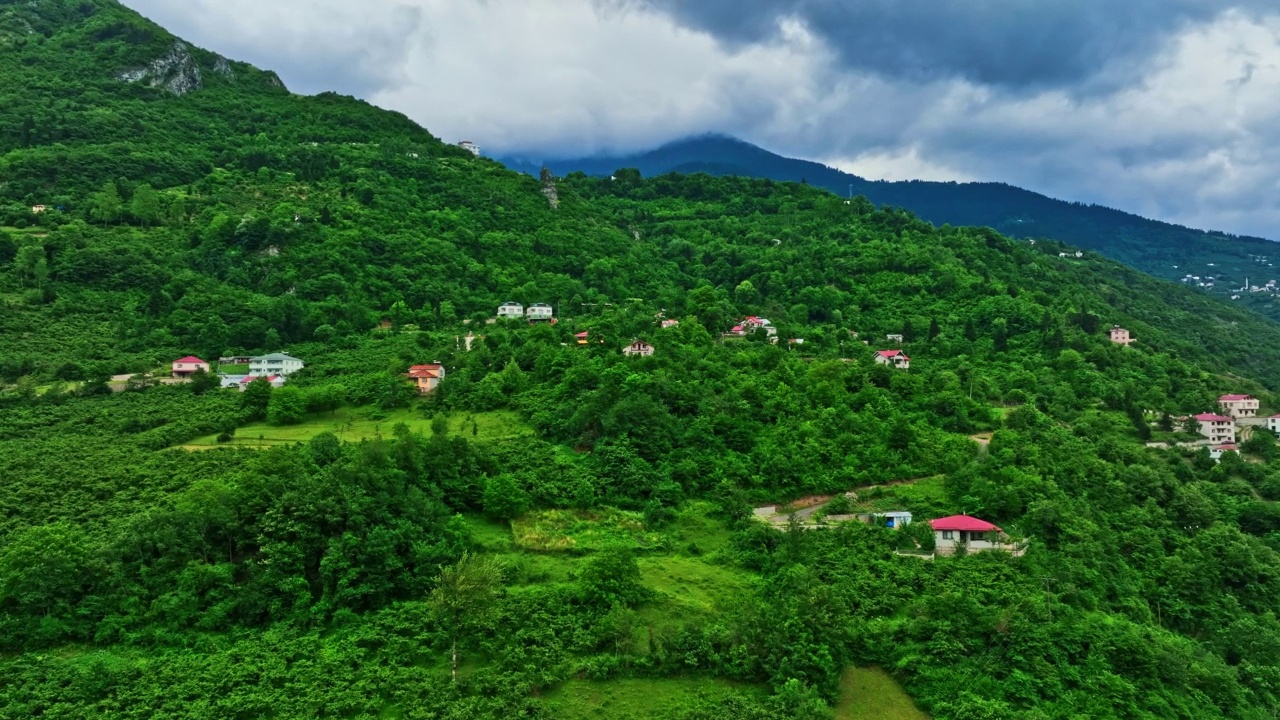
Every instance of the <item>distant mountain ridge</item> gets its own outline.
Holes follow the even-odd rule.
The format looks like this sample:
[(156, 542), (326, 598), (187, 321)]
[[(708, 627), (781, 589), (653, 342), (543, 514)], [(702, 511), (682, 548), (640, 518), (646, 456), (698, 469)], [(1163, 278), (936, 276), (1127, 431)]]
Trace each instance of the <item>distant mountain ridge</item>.
[[(1231, 296), (1248, 277), (1251, 285), (1263, 286), (1268, 279), (1280, 279), (1280, 248), (1271, 240), (1188, 228), (1101, 206), (1063, 201), (1004, 183), (966, 183), (919, 181), (873, 181), (814, 162), (784, 157), (739, 139), (722, 135), (706, 135), (678, 140), (649, 151), (627, 155), (553, 159), (537, 162), (517, 157), (496, 158), (511, 168), (536, 175), (543, 164), (559, 177), (574, 172), (603, 177), (620, 168), (637, 168), (645, 177), (673, 172), (689, 174), (735, 175), (812, 184), (843, 196), (863, 196), (876, 204), (901, 207), (935, 224), (988, 226), (1012, 237), (1049, 239), (1094, 251), (1158, 277), (1179, 280), (1189, 275), (1215, 278), (1209, 292)], [(1244, 294), (1240, 302), (1280, 320), (1280, 304), (1275, 295), (1264, 292)]]

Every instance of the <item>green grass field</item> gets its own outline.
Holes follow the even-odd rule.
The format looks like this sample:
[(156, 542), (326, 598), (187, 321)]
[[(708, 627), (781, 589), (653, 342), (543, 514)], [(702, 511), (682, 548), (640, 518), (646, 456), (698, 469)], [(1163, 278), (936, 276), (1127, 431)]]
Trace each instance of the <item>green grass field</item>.
[(573, 680), (565, 683), (543, 695), (543, 701), (549, 716), (561, 720), (582, 720), (604, 718), (611, 720), (659, 720), (679, 715), (684, 711), (720, 702), (729, 697), (746, 695), (758, 700), (767, 694), (762, 688), (709, 678), (664, 679), (621, 679), (606, 681)]
[(883, 669), (874, 667), (862, 668), (849, 667), (842, 676), (840, 697), (833, 713), (836, 720), (930, 720), (930, 716), (919, 709), (898, 683)]
[[(333, 413), (324, 413), (310, 416), (301, 423), (287, 426), (274, 426), (264, 422), (256, 422), (238, 428), (231, 443), (218, 443), (215, 435), (202, 436), (180, 446), (188, 450), (207, 450), (222, 447), (229, 447), (258, 449), (298, 442), (304, 442), (324, 432), (332, 432), (344, 441), (354, 441), (381, 436), (389, 437), (394, 426), (399, 423), (405, 424), (413, 431), (431, 435), (431, 418), (412, 408), (382, 413), (371, 407), (358, 408), (342, 408)], [(450, 432), (481, 441), (492, 441), (531, 436), (533, 431), (513, 412), (452, 414), (448, 418)]]
[(516, 545), (522, 549), (534, 551), (595, 550), (617, 546), (639, 549), (651, 549), (664, 544), (661, 534), (645, 529), (642, 515), (606, 507), (589, 510), (545, 510), (531, 512), (511, 523)]

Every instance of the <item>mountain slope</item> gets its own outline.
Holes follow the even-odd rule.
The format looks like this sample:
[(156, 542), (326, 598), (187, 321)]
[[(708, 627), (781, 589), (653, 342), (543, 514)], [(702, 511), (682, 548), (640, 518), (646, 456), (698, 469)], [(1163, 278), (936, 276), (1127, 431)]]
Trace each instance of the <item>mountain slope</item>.
[[(673, 172), (739, 176), (808, 183), (847, 197), (850, 193), (864, 196), (877, 204), (904, 208), (935, 224), (987, 226), (1013, 237), (1051, 239), (1077, 247), (1092, 250), (1153, 275), (1175, 281), (1192, 274), (1214, 283), (1209, 293), (1230, 297), (1248, 278), (1250, 285), (1264, 286), (1267, 280), (1280, 279), (1280, 254), (1271, 240), (1201, 231), (1148, 219), (1106, 207), (1065, 202), (1001, 183), (907, 182), (872, 181), (813, 162), (786, 158), (734, 138), (712, 135), (676, 141), (646, 152), (623, 156), (551, 159), (538, 164), (516, 157), (499, 159), (510, 167), (535, 175), (543, 164), (561, 176), (575, 171), (605, 177), (618, 168), (636, 167), (646, 176)], [(1242, 293), (1241, 303), (1273, 318), (1280, 318), (1280, 302), (1270, 293)]]
[[(827, 718), (848, 666), (884, 666), (935, 718), (1272, 717), (1280, 708), (1274, 677), (1280, 664), (1280, 450), (1262, 428), (1216, 464), (1205, 447), (1150, 449), (1146, 441), (1196, 442), (1171, 416), (1211, 410), (1222, 392), (1248, 392), (1280, 411), (1279, 327), (1249, 312), (1091, 254), (1072, 259), (984, 228), (935, 227), (911, 215), (793, 183), (706, 175), (535, 180), (441, 142), (403, 117), (345, 97), (292, 97), (256, 70), (230, 63), (244, 83), (203, 80), (221, 61), (193, 47), (174, 86), (174, 37), (112, 2), (8, 2), (42, 38), (0, 49), (1, 126), (18, 129), (4, 145), (0, 285), (0, 715), (18, 717), (621, 717), (713, 720)], [(173, 385), (154, 382), (174, 358), (283, 351), (307, 362), (284, 386), (218, 391), (208, 376)], [(855, 522), (792, 532), (754, 520), (752, 509), (820, 494), (854, 512), (911, 511), (917, 520), (900, 530)], [(960, 513), (977, 514), (1028, 545), (1021, 557), (989, 552), (920, 560), (940, 539), (924, 521)], [(494, 320), (503, 301), (553, 304), (556, 325)], [(404, 375), (423, 362), (447, 371), (435, 390), (419, 397)], [(747, 315), (769, 317), (777, 333), (724, 334)], [(892, 346), (912, 356), (905, 371), (876, 363), (874, 351)], [(1131, 348), (1107, 341), (1113, 322), (1135, 331)], [(24, 119), (38, 111), (60, 119), (56, 135)], [(621, 354), (636, 337), (656, 347), (651, 357)], [(156, 66), (155, 85), (120, 73)], [(18, 82), (57, 89), (25, 98)]]

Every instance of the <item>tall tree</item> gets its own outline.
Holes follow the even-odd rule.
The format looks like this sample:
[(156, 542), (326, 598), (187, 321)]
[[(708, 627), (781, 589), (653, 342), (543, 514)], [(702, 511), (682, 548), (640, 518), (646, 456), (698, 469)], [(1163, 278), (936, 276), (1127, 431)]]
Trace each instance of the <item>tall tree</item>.
[(451, 651), (451, 679), (456, 682), (459, 639), (466, 630), (482, 622), (491, 610), (501, 583), (502, 567), (495, 558), (465, 554), (454, 565), (443, 569), (436, 579), (436, 586), (430, 594), (429, 602), (438, 619), (450, 635)]

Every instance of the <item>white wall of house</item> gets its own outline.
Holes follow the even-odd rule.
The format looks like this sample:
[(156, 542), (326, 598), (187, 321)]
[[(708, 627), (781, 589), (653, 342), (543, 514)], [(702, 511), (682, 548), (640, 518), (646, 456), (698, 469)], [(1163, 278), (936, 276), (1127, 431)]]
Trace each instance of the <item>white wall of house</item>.
[(255, 376), (269, 376), (274, 375), (287, 376), (303, 369), (304, 364), (302, 360), (281, 354), (274, 354), (252, 358), (249, 364), (249, 374)]

